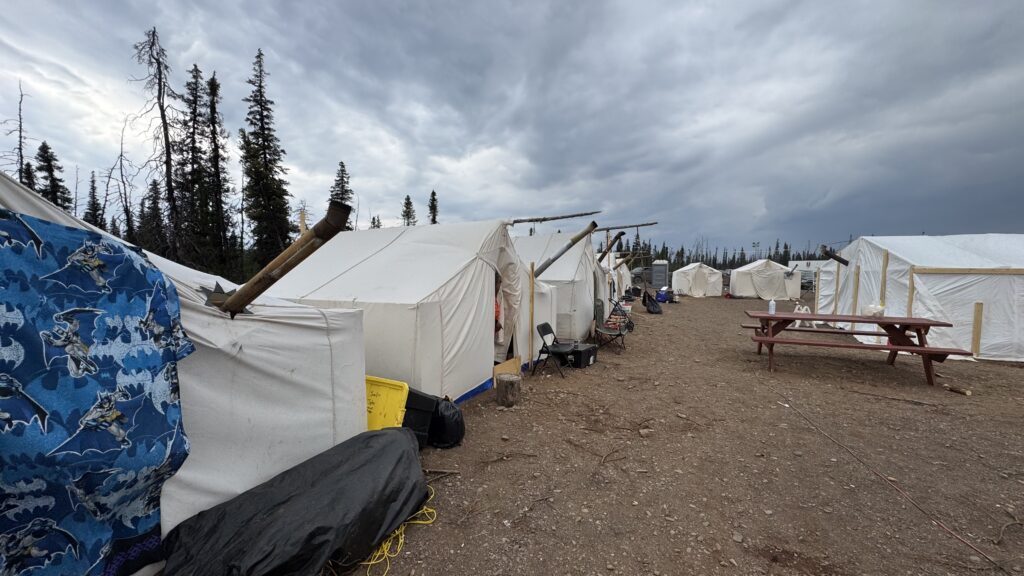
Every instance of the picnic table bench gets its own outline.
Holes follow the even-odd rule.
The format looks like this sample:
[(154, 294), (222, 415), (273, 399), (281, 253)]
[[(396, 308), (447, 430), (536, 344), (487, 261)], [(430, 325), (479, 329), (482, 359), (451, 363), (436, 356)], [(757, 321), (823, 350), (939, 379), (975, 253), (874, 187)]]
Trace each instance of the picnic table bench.
[[(921, 318), (901, 317), (876, 317), (857, 315), (816, 314), (800, 313), (781, 313), (771, 314), (759, 311), (746, 311), (747, 316), (758, 321), (758, 324), (740, 324), (744, 328), (754, 329), (752, 340), (758, 344), (758, 354), (767, 346), (770, 371), (774, 371), (774, 348), (775, 344), (888, 351), (887, 363), (893, 365), (899, 352), (905, 352), (920, 355), (922, 359), (926, 378), (929, 385), (934, 385), (933, 362), (942, 362), (950, 355), (972, 355), (970, 351), (953, 348), (940, 348), (929, 346), (927, 340), (928, 331), (934, 327), (952, 327), (951, 323)], [(789, 338), (779, 337), (785, 331), (805, 333), (860, 335), (886, 337), (886, 344), (877, 344), (828, 340)], [(882, 330), (844, 330), (837, 328), (813, 328), (792, 326), (801, 321), (834, 324), (843, 323), (876, 325)]]

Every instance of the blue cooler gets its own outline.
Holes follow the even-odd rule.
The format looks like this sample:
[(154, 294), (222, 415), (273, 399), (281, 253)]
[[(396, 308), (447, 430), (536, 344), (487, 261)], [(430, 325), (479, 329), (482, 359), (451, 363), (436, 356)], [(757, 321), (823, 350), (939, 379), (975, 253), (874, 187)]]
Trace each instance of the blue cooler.
[(657, 302), (662, 303), (666, 303), (670, 302), (671, 298), (670, 290), (664, 289), (657, 291), (655, 298)]

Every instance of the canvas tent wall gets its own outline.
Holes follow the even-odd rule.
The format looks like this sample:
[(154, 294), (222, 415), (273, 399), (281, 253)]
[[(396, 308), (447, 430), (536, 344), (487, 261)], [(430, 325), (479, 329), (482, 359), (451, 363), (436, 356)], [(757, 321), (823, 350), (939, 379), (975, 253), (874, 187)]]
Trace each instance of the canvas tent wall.
[(730, 278), (729, 293), (736, 297), (760, 298), (764, 300), (775, 300), (798, 299), (800, 295), (800, 275), (796, 273), (791, 273), (789, 268), (770, 260), (762, 259), (733, 270)]
[[(370, 374), (404, 381), (419, 391), (460, 400), (490, 385), (496, 343), (501, 346), (499, 354), (512, 344), (525, 362), (529, 326), (523, 317), (524, 275), (504, 221), (493, 221), (352, 231), (340, 233), (273, 287), (270, 294), (310, 305), (327, 308), (353, 308), (363, 310), (367, 370)], [(502, 332), (495, 337), (494, 313), (496, 273), (501, 279)]]
[(861, 237), (839, 252), (851, 265), (838, 267), (838, 281), (831, 279), (829, 290), (838, 295), (832, 308), (841, 314), (860, 312), (867, 305), (883, 305), (886, 315), (923, 317), (951, 322), (954, 327), (933, 329), (929, 334), (929, 344), (972, 350), (978, 358), (1018, 361), (1024, 360), (1024, 235), (1004, 234), (972, 234), (974, 235)]
[[(558, 321), (554, 327), (558, 338), (568, 340), (585, 340), (590, 334), (594, 315), (595, 299), (603, 300), (606, 316), (610, 310), (608, 304), (608, 290), (605, 273), (597, 262), (595, 251), (590, 239), (586, 238), (577, 243), (551, 265), (539, 279), (555, 287), (557, 295)], [(523, 262), (534, 262), (539, 264), (557, 252), (569, 240), (571, 234), (556, 234), (519, 237), (514, 238), (515, 249)]]
[(723, 287), (722, 273), (718, 270), (699, 262), (695, 262), (673, 272), (672, 277), (673, 290), (675, 294), (693, 296), (691, 297), (721, 296)]
[[(161, 500), (161, 522), (164, 534), (186, 518), (240, 494), (291, 467), (366, 429), (365, 372), (363, 362), (362, 314), (358, 311), (317, 309), (263, 296), (250, 307), (251, 314), (239, 315), (234, 319), (206, 305), (202, 290), (212, 288), (217, 281), (228, 290), (235, 286), (223, 278), (199, 272), (149, 253), (150, 260), (174, 283), (179, 295), (183, 327), (195, 345), (197, 351), (178, 364), (184, 426), (190, 442), (190, 455), (179, 472), (164, 485)], [(67, 225), (89, 229), (95, 229), (59, 209), (8, 177), (0, 173), (0, 207)]]

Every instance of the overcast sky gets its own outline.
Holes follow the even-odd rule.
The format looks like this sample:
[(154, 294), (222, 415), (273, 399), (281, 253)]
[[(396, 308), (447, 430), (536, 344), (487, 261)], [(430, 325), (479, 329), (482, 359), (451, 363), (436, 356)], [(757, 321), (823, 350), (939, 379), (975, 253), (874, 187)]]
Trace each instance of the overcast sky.
[[(242, 124), (251, 65), (256, 49), (263, 48), (292, 195), (321, 211), (339, 159), (351, 173), (362, 228), (374, 213), (395, 224), (403, 196), (410, 194), (423, 221), (431, 188), (439, 194), (442, 222), (602, 209), (601, 225), (659, 220), (645, 235), (674, 247), (704, 237), (712, 245), (735, 247), (782, 238), (802, 247), (864, 235), (1024, 231), (1024, 2), (822, 2), (599, 2), (595, 1), (377, 2), (33, 2), (8, 3), (0, 18), (0, 118), (15, 117), (18, 80), (26, 91), (25, 120), (30, 138), (48, 140), (62, 161), (69, 180), (109, 166), (117, 155), (122, 119), (142, 108), (142, 86), (127, 80), (143, 71), (132, 60), (132, 44), (155, 24), (169, 55), (178, 88), (193, 62), (223, 83), (225, 120), (233, 135)], [(148, 144), (138, 125), (126, 137), (133, 158), (145, 157)], [(585, 223), (573, 220), (559, 227), (569, 231)], [(14, 138), (2, 136), (3, 149), (13, 148)]]

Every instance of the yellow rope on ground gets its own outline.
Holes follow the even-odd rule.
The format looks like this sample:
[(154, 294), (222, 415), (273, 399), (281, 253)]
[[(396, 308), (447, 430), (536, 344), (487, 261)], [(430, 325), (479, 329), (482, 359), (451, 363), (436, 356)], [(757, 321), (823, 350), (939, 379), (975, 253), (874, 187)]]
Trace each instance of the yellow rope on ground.
[(384, 540), (381, 544), (370, 556), (366, 561), (360, 563), (367, 566), (366, 575), (372, 576), (374, 567), (384, 562), (384, 572), (379, 576), (387, 576), (390, 568), (390, 560), (398, 556), (403, 548), (405, 541), (405, 529), (407, 525), (418, 524), (432, 524), (436, 519), (436, 510), (428, 506), (435, 494), (433, 487), (428, 484), (429, 495), (423, 507), (411, 516)]

